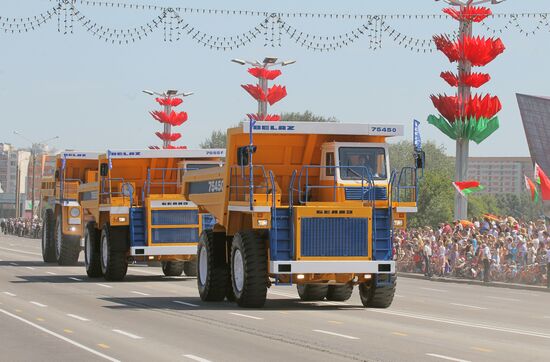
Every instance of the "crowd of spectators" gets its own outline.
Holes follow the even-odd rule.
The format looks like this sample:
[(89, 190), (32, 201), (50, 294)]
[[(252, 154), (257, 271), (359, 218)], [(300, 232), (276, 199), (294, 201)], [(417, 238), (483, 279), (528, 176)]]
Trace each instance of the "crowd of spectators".
[(36, 218), (34, 220), (23, 218), (11, 218), (7, 219), (1, 219), (0, 222), (1, 232), (6, 235), (15, 235), (21, 237), (41, 238), (41, 225), (42, 223), (40, 219)]
[(550, 286), (549, 276), (550, 256), (550, 236), (548, 227), (544, 220), (525, 222), (519, 221), (511, 217), (501, 218), (491, 215), (487, 215), (479, 219), (456, 221), (452, 223), (443, 223), (437, 228), (428, 227), (396, 231), (394, 241), (398, 272), (422, 273), (428, 277), (437, 276), (538, 285)]

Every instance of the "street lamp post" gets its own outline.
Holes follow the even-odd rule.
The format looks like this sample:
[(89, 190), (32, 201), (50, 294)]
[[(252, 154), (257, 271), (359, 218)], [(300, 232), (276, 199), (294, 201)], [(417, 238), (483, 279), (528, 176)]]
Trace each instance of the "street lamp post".
[(31, 190), (31, 220), (33, 220), (35, 212), (34, 206), (35, 198), (35, 176), (36, 156), (37, 152), (40, 148), (40, 146), (57, 139), (59, 139), (59, 136), (57, 136), (43, 140), (39, 142), (35, 142), (26, 137), (19, 132), (14, 130), (14, 134), (15, 134), (28, 141), (31, 143), (31, 161), (32, 167)]
[[(176, 90), (166, 90), (165, 92), (161, 93), (155, 91), (147, 90), (143, 90), (142, 92), (151, 96), (156, 95), (168, 99), (179, 96), (184, 97), (191, 96), (195, 92), (184, 92), (180, 93)], [(163, 133), (167, 134), (171, 134), (172, 125), (168, 123), (164, 123)], [(168, 104), (164, 105), (164, 111), (166, 115), (170, 115), (172, 109), (172, 105)], [(166, 148), (171, 144), (171, 140), (165, 139), (167, 140), (163, 140), (163, 147)]]

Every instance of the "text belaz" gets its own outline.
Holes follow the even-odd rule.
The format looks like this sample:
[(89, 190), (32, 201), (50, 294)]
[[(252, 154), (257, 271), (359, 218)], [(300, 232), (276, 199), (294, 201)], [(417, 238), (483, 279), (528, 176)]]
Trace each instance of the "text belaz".
[(273, 131), (295, 131), (295, 126), (293, 125), (254, 125), (253, 128), (255, 130), (261, 130), (266, 131), (264, 130)]

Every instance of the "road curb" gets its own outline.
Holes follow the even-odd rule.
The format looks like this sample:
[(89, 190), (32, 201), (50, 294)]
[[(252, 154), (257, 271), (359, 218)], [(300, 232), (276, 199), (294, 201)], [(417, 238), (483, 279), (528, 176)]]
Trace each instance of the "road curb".
[(429, 279), (421, 274), (409, 273), (397, 272), (398, 277), (424, 280), (428, 280), (436, 282), (451, 283), (460, 284), (475, 285), (489, 287), (506, 288), (508, 289), (525, 290), (543, 292), (550, 292), (550, 289), (542, 286), (537, 286), (517, 284), (497, 282), (484, 282), (476, 280), (460, 279), (447, 278), (439, 277), (433, 277)]

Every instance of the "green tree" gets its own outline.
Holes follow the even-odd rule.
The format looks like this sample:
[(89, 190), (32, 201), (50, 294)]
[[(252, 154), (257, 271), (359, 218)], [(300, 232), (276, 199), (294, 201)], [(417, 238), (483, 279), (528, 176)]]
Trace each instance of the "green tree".
[(199, 147), (203, 149), (224, 148), (226, 147), (226, 132), (221, 130), (214, 130), (209, 137), (199, 144)]
[[(440, 171), (446, 174), (448, 174), (450, 178), (454, 172), (454, 158), (446, 155), (446, 151), (444, 145), (438, 145), (431, 141), (429, 141), (422, 145), (425, 153), (425, 171)], [(414, 149), (411, 141), (402, 141), (394, 144), (390, 144), (389, 149), (390, 163), (391, 169), (399, 170), (404, 167), (414, 165)]]
[(444, 172), (436, 170), (427, 170), (419, 185), (418, 213), (409, 215), (408, 223), (412, 227), (416, 227), (429, 225), (434, 227), (443, 222), (449, 222), (453, 216), (453, 208), (454, 192), (451, 186), (451, 178)]

